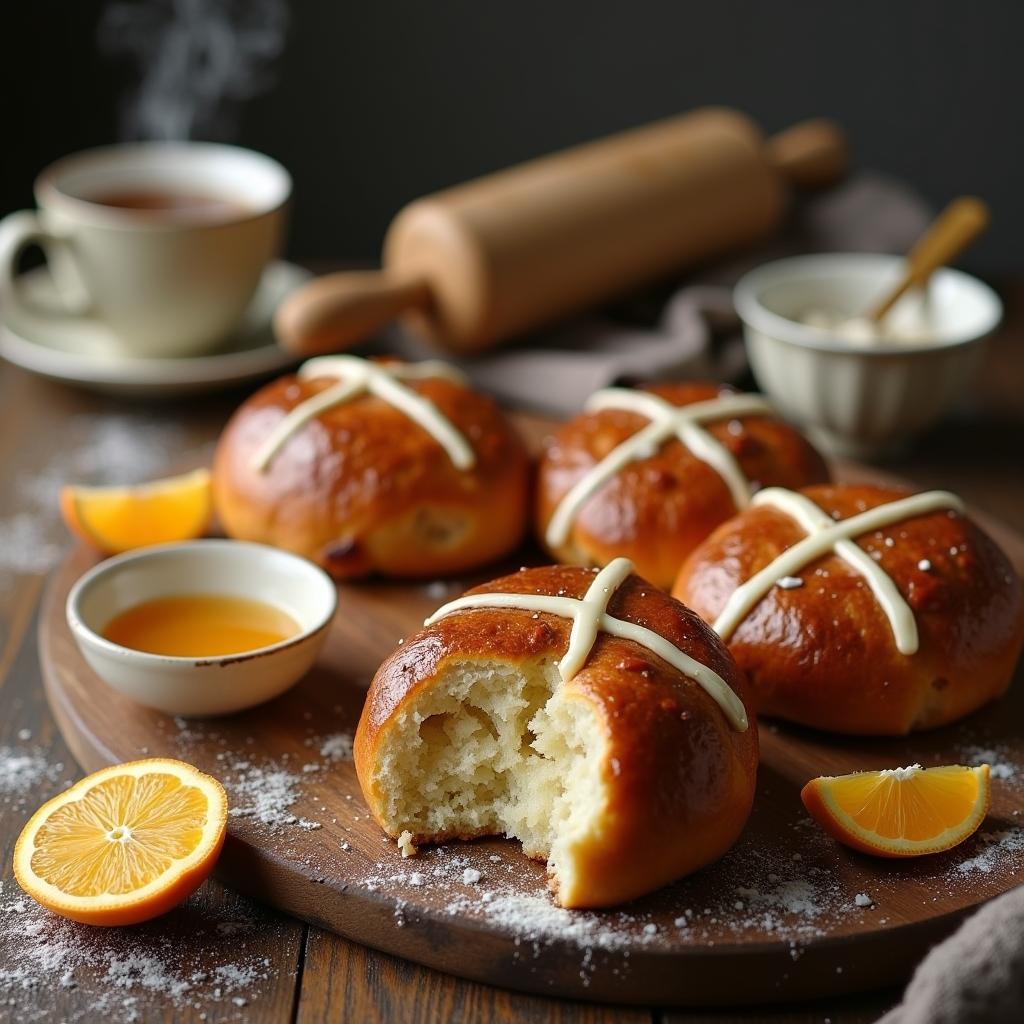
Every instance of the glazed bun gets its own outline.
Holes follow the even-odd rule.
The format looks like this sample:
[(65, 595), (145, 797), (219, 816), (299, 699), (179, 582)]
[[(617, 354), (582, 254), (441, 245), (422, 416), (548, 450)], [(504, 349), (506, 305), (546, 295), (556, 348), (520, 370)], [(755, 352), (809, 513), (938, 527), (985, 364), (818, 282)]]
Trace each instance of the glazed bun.
[[(297, 376), (284, 377), (263, 388), (240, 406), (220, 438), (214, 462), (214, 494), (218, 517), (229, 536), (275, 545), (306, 556), (340, 579), (377, 572), (398, 577), (444, 576), (488, 563), (515, 548), (523, 536), (527, 519), (529, 461), (522, 441), (493, 400), (475, 392), (445, 364), (367, 363), (354, 357), (331, 357), (308, 362)], [(383, 395), (363, 389), (299, 423), (293, 409), (316, 410), (309, 402), (324, 399), (325, 392), (362, 379), (369, 373)], [(409, 407), (432, 429), (427, 429), (400, 404), (411, 393), (417, 403)], [(291, 412), (292, 429), (281, 426)], [(393, 384), (403, 393), (395, 399)]]
[[(616, 388), (595, 393), (584, 412), (558, 429), (547, 444), (539, 466), (536, 517), (537, 534), (548, 551), (559, 561), (588, 566), (603, 565), (618, 555), (631, 558), (640, 574), (668, 590), (683, 560), (712, 530), (746, 504), (751, 491), (766, 485), (797, 487), (830, 479), (824, 460), (798, 432), (773, 414), (761, 396), (738, 394), (710, 383), (657, 385), (640, 391)], [(699, 421), (683, 429), (689, 436), (685, 445), (674, 430), (665, 429), (663, 439), (648, 445), (643, 439), (656, 429), (654, 418), (672, 416), (673, 408), (698, 405), (704, 412)], [(635, 457), (614, 465), (633, 445)], [(596, 470), (604, 459), (612, 472)]]
[[(407, 831), (420, 843), (500, 835), (520, 840), (527, 856), (547, 862), (551, 888), (562, 906), (602, 907), (637, 897), (721, 857), (741, 832), (752, 804), (758, 755), (754, 716), (747, 721), (745, 682), (724, 645), (696, 615), (631, 572), (622, 558), (601, 573), (568, 566), (526, 569), (478, 587), (442, 610), (383, 663), (374, 678), (355, 737), (355, 765), (366, 801), (381, 827), (394, 838)], [(592, 638), (569, 652), (572, 616), (589, 590), (608, 611)], [(639, 640), (607, 632), (634, 630), (643, 622)]]
[[(909, 497), (910, 492), (867, 486), (821, 486), (804, 489), (794, 500), (783, 494), (777, 503), (767, 491), (756, 496), (754, 505), (716, 530), (685, 562), (672, 592), (720, 630), (751, 683), (759, 712), (826, 730), (849, 734), (897, 735), (950, 723), (1002, 694), (1008, 686), (1024, 640), (1024, 609), (1019, 578), (1004, 552), (964, 514), (958, 498), (940, 491)], [(809, 500), (833, 526), (867, 513), (890, 521), (850, 530), (853, 548), (830, 550), (787, 566), (775, 560), (804, 541), (809, 532), (794, 515), (815, 514), (803, 505)]]

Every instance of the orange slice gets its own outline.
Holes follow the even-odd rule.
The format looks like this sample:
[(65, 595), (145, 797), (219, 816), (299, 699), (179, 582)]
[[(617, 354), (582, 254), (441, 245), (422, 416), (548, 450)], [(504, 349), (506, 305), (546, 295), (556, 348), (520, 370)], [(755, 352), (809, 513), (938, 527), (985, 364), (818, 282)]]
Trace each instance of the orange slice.
[(113, 554), (141, 547), (199, 537), (207, 530), (212, 514), (211, 480), (208, 469), (199, 469), (190, 473), (129, 487), (103, 487), (65, 486), (61, 492), (60, 505), (65, 523), (72, 532), (104, 553)]
[(27, 823), (16, 843), (13, 866), (18, 883), (30, 896), (55, 913), (80, 922), (97, 925), (124, 925), (144, 921), (165, 913), (192, 893), (212, 870), (222, 847), (226, 830), (227, 800), (222, 784), (182, 761), (156, 758), (116, 765), (92, 774), (43, 805)]
[(815, 820), (837, 840), (859, 851), (886, 857), (907, 857), (944, 851), (962, 842), (977, 830), (987, 813), (990, 797), (989, 766), (985, 764), (977, 767), (947, 766), (924, 769), (919, 765), (882, 771), (866, 771), (838, 777), (820, 777), (808, 782), (800, 794), (804, 805)]

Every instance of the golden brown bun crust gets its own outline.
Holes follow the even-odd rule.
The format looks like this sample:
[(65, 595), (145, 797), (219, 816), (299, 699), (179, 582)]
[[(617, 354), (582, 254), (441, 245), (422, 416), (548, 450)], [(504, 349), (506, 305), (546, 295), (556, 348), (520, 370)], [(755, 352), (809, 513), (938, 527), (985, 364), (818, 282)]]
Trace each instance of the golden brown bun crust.
[[(566, 544), (550, 552), (560, 561), (585, 565), (604, 565), (619, 555), (631, 558), (639, 574), (668, 590), (683, 560), (713, 529), (737, 512), (728, 487), (716, 471), (695, 456), (675, 438), (665, 443), (654, 456), (630, 464), (581, 506)], [(798, 487), (831, 479), (825, 462), (797, 430), (773, 416), (746, 416), (706, 424), (704, 428), (733, 454), (747, 478), (764, 486)], [(589, 469), (648, 422), (647, 418), (628, 411), (604, 410), (581, 414), (557, 430), (546, 448), (539, 467), (536, 518), (538, 536), (543, 544), (545, 530), (561, 499)], [(710, 382), (653, 386), (645, 389), (679, 406), (712, 399), (730, 391)]]
[(262, 474), (250, 465), (255, 452), (290, 409), (334, 383), (327, 379), (301, 380), (291, 375), (272, 382), (243, 403), (224, 430), (214, 461), (214, 494), (218, 516), (229, 536), (263, 542), (303, 554), (340, 579), (376, 572), (405, 577), (427, 577), (457, 572), (493, 561), (515, 547), (521, 540), (527, 519), (529, 460), (521, 440), (493, 400), (451, 381), (437, 378), (408, 383), (442, 412), (470, 442), (476, 454), (476, 465), (468, 471), (457, 470), (440, 444), (400, 410), (368, 394), (327, 411), (291, 436)]
[[(1020, 583), (1008, 558), (982, 530), (963, 516), (942, 511), (909, 519), (855, 540), (888, 573), (916, 616), (920, 647), (913, 657), (897, 652), (888, 619), (861, 577), (834, 555), (813, 562), (800, 573), (804, 585), (793, 589), (773, 588), (736, 629), (728, 645), (753, 685), (758, 712), (841, 733), (891, 735), (939, 726), (962, 717), (1001, 694), (1009, 684), (1024, 638), (1024, 611)], [(788, 515), (769, 506), (753, 507), (723, 525), (694, 552), (682, 568), (673, 593), (712, 623), (736, 588), (806, 535)], [(868, 486), (818, 486), (802, 492), (832, 516), (842, 518), (906, 496), (907, 492)], [(926, 559), (932, 567), (918, 567)]]
[[(752, 714), (746, 732), (735, 731), (716, 702), (691, 680), (636, 643), (601, 633), (582, 671), (562, 691), (589, 703), (604, 723), (609, 747), (601, 772), (612, 795), (603, 838), (589, 847), (581, 873), (583, 892), (572, 906), (603, 906), (632, 899), (721, 857), (742, 831), (753, 801), (758, 757), (757, 727)], [(543, 657), (560, 658), (568, 644), (571, 620), (519, 610), (481, 609), (451, 614), (412, 636), (383, 663), (373, 681), (355, 737), (355, 765), (366, 800), (375, 814), (380, 799), (374, 790), (372, 776), (376, 750), (400, 704), (421, 687), (429, 687), (449, 660), (484, 657), (514, 664)], [(716, 635), (691, 611), (634, 575), (612, 596), (608, 614), (644, 625), (664, 636), (690, 656), (713, 669), (732, 687), (750, 713), (751, 705), (743, 676)], [(561, 595), (582, 598), (593, 579), (593, 572), (578, 567), (558, 566), (523, 570), (468, 591)]]

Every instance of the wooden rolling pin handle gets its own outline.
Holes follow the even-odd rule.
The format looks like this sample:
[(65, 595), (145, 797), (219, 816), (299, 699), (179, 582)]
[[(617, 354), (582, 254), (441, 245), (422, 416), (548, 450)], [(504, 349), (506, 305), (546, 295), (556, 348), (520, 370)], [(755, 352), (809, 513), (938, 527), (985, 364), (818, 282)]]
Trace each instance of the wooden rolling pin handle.
[(820, 187), (832, 183), (843, 176), (849, 164), (849, 149), (845, 138), (837, 123), (828, 119), (820, 118), (802, 122), (768, 139), (765, 145), (769, 161), (794, 185), (806, 188)]
[(420, 278), (405, 278), (381, 271), (331, 273), (316, 279), (289, 295), (276, 310), (273, 327), (280, 345), (296, 355), (304, 357), (334, 352), (348, 348), (381, 330), (401, 313), (411, 308), (427, 306), (431, 299), (428, 283)]

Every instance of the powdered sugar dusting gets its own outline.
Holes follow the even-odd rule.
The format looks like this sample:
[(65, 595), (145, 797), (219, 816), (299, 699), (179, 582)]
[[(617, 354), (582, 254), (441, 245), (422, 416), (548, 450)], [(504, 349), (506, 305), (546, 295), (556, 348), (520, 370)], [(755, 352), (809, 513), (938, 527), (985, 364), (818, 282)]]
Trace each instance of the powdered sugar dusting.
[(353, 740), (351, 734), (344, 732), (337, 732), (322, 739), (319, 748), (319, 752), (322, 757), (331, 762), (337, 762), (343, 760), (350, 760), (352, 756), (352, 746)]
[(1024, 779), (1024, 774), (1020, 770), (1020, 766), (1012, 759), (1008, 748), (1002, 744), (990, 745), (969, 744), (960, 748), (960, 757), (961, 761), (974, 767), (986, 763), (990, 765), (990, 774), (992, 779), (1021, 784)]
[(809, 922), (819, 917), (825, 912), (826, 906), (820, 887), (808, 878), (792, 877), (763, 889), (749, 886), (737, 886), (734, 892), (743, 899), (734, 902), (733, 909), (740, 912), (749, 909), (762, 914), (762, 926), (769, 930), (777, 930), (781, 923), (775, 912), (797, 917)]
[(607, 951), (623, 949), (652, 937), (658, 931), (647, 932), (642, 928), (637, 936), (632, 926), (637, 919), (628, 913), (618, 912), (603, 914), (567, 910), (554, 904), (549, 896), (514, 893), (505, 893), (493, 897), (487, 902), (486, 916), (492, 923), (515, 934), (517, 945), (524, 942), (546, 946), (556, 940)]
[(974, 856), (957, 864), (955, 871), (961, 875), (970, 875), (974, 873), (989, 874), (1005, 863), (1007, 857), (1024, 854), (1024, 829), (1017, 827), (1011, 829), (982, 833), (979, 838), (985, 845), (981, 852)]
[(128, 953), (121, 955), (113, 954), (107, 958), (107, 971), (103, 981), (129, 991), (138, 988), (168, 996), (172, 1000), (178, 999), (192, 987), (192, 983), (189, 979), (179, 976), (166, 962), (156, 955), (136, 953)]
[(71, 1003), (76, 1009), (60, 1018), (70, 1024), (84, 1024), (101, 1019), (114, 1024), (126, 1024), (168, 1016), (215, 1015), (218, 1020), (242, 1021), (246, 1017), (237, 1010), (264, 993), (275, 972), (260, 943), (269, 929), (276, 940), (284, 942), (284, 924), (235, 897), (232, 918), (218, 922), (195, 897), (171, 917), (131, 928), (92, 928), (55, 916), (24, 895), (12, 881), (0, 884), (0, 1000), (12, 1021), (51, 1019), (54, 988), (79, 989)]
[(61, 487), (70, 482), (97, 484), (119, 484), (139, 482), (163, 471), (175, 460), (180, 460), (186, 449), (183, 428), (177, 423), (124, 413), (105, 413), (97, 415), (89, 414), (74, 416), (68, 424), (67, 437), (78, 444), (71, 449), (48, 459), (45, 469), (20, 480), (20, 491), (38, 504), (55, 506)]
[(45, 573), (57, 563), (63, 550), (63, 544), (52, 538), (56, 528), (51, 524), (48, 528), (45, 519), (40, 518), (39, 513), (22, 513), (0, 520), (0, 572), (28, 575)]
[[(234, 756), (226, 749), (218, 752), (216, 774), (229, 794), (229, 817), (245, 820), (269, 834), (281, 835), (290, 830), (315, 831), (322, 828), (322, 822), (296, 812), (293, 808), (298, 804), (313, 803), (304, 785), (331, 765), (351, 757), (351, 734), (339, 731), (323, 737), (308, 736), (304, 744), (317, 752), (322, 760), (311, 760), (301, 764), (286, 753), (276, 760), (257, 756), (258, 746), (254, 737), (248, 737), (246, 743), (254, 751), (251, 757)], [(187, 759), (194, 748), (201, 745), (228, 745), (225, 736), (206, 722), (178, 717), (173, 719), (173, 730), (164, 726), (168, 743)]]
[[(874, 929), (903, 923), (889, 895), (904, 884), (885, 864), (877, 865), (868, 889), (863, 872), (836, 871), (836, 845), (807, 815), (797, 811), (787, 825), (779, 825), (778, 842), (767, 843), (751, 829), (717, 865), (625, 906), (605, 911), (573, 911), (559, 906), (548, 891), (541, 864), (526, 864), (519, 853), (496, 853), (494, 844), (456, 844), (422, 848), (412, 872), (395, 857), (383, 857), (357, 885), (393, 898), (397, 927), (415, 927), (427, 907), (455, 918), (474, 919), (511, 936), (515, 959), (532, 972), (544, 972), (548, 950), (568, 946), (578, 949), (581, 984), (591, 985), (596, 970), (628, 973), (631, 953), (643, 948), (667, 950), (772, 941), (785, 945), (793, 962), (800, 959), (809, 945), (821, 939), (849, 935), (869, 922)], [(975, 894), (975, 886), (965, 887), (965, 880), (997, 872), (1000, 879), (1024, 865), (1024, 830), (1014, 829), (970, 839), (963, 847), (919, 864), (927, 900)]]
[(45, 465), (30, 440), (16, 452), (6, 476), (21, 500), (22, 512), (0, 519), (0, 574), (36, 574), (48, 571), (58, 560), (68, 541), (60, 519), (58, 501), (61, 487), (68, 483), (109, 484), (136, 483), (161, 475), (173, 461), (180, 461), (185, 451), (183, 429), (178, 425), (127, 413), (76, 416), (69, 421), (65, 434), (71, 446), (59, 454), (48, 453)]
[(263, 825), (271, 832), (279, 832), (288, 825), (312, 831), (321, 827), (319, 823), (296, 815), (289, 810), (300, 800), (300, 776), (282, 767), (254, 765), (249, 762), (240, 761), (229, 765), (233, 774), (223, 781), (232, 799), (229, 813), (231, 817), (251, 818)]
[[(428, 889), (449, 916), (476, 918), (511, 934), (518, 956), (537, 959), (554, 943), (575, 945), (582, 950), (581, 977), (586, 985), (598, 965), (595, 953), (607, 954), (605, 961), (619, 971), (627, 970), (629, 950), (648, 945), (679, 947), (681, 936), (687, 945), (715, 944), (725, 929), (738, 941), (763, 941), (766, 930), (798, 951), (801, 942), (826, 933), (830, 921), (845, 915), (867, 913), (824, 867), (792, 860), (789, 855), (744, 842), (723, 860), (718, 879), (709, 892), (707, 875), (685, 880), (624, 908), (598, 912), (568, 910), (556, 904), (547, 889), (542, 867), (525, 868), (521, 858), (490, 854), (484, 862), (477, 847), (455, 845), (421, 850), (415, 873), (384, 861), (362, 884), (372, 891), (396, 891), (406, 885)], [(402, 906), (403, 926), (415, 924), (415, 909)]]
[(65, 767), (62, 762), (50, 762), (44, 750), (38, 747), (24, 748), (0, 745), (0, 804), (18, 808), (25, 806), (29, 799), (36, 799), (41, 787), (55, 785), (64, 773)]

